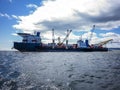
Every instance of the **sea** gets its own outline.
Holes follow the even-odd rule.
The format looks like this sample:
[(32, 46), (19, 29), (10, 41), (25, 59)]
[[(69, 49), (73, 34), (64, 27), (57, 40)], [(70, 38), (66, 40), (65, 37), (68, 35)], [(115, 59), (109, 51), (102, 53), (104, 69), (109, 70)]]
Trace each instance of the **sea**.
[(120, 50), (111, 50), (107, 52), (29, 52), (9, 51), (0, 51), (0, 90), (120, 90)]

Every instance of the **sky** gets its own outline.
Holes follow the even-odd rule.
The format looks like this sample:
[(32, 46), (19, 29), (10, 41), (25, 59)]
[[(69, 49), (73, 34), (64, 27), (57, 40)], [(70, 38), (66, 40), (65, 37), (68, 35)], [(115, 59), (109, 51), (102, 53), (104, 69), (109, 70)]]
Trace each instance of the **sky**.
[(54, 27), (55, 32), (55, 36), (56, 42), (58, 37), (64, 38), (66, 34), (66, 30), (72, 30), (72, 32), (69, 37), (69, 42), (72, 43), (76, 43), (81, 36), (83, 40), (88, 39), (90, 39), (91, 32), (92, 30), (92, 26), (94, 25), (96, 26), (93, 32), (92, 37), (90, 43), (94, 43), (93, 44), (101, 42), (106, 40), (113, 39), (112, 43), (107, 43), (108, 47), (119, 47), (120, 49), (120, 1), (118, 0), (0, 0), (0, 50), (11, 50), (14, 41), (19, 41), (19, 42), (23, 39), (15, 33), (22, 32), (29, 33), (33, 33), (36, 31), (40, 31), (41, 33), (42, 42), (44, 43), (51, 42), (52, 36), (51, 31)]

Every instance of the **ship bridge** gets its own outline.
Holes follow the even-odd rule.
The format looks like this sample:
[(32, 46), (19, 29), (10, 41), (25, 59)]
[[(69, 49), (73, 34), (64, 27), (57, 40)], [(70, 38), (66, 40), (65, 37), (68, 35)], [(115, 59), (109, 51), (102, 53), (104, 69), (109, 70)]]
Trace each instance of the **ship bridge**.
[(33, 35), (26, 33), (16, 33), (23, 38), (22, 41), (24, 43), (41, 43), (41, 41), (40, 32), (37, 32), (37, 34)]

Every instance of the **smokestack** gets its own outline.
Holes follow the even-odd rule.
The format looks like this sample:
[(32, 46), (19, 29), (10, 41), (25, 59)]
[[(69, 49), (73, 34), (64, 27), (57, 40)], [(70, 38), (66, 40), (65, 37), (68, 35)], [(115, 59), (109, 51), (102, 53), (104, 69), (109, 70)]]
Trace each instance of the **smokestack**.
[(37, 36), (39, 37), (40, 36), (40, 32), (37, 32)]

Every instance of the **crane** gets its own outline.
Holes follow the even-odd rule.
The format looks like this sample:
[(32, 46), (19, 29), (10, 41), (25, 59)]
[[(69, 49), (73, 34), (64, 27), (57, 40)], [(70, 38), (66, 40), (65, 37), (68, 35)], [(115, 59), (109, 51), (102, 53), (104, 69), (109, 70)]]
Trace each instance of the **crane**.
[(52, 46), (53, 50), (55, 46), (55, 38), (54, 33), (54, 29), (52, 29)]
[(89, 41), (90, 42), (92, 38), (94, 30), (95, 30), (95, 25), (93, 25), (93, 28), (92, 28), (90, 36)]
[(99, 46), (104, 45), (113, 40), (114, 39), (108, 39), (110, 40), (106, 40), (102, 42), (95, 44), (95, 45)]
[(60, 41), (60, 37), (58, 37), (58, 42), (59, 40), (58, 44), (59, 46), (63, 45), (64, 41), (67, 40), (67, 39), (72, 31), (73, 30), (67, 30), (67, 34), (65, 38), (64, 38), (62, 42)]
[(59, 47), (61, 43), (61, 38), (59, 36), (58, 38), (58, 43)]

